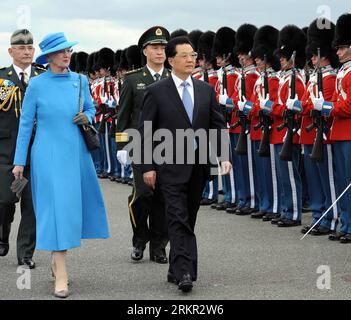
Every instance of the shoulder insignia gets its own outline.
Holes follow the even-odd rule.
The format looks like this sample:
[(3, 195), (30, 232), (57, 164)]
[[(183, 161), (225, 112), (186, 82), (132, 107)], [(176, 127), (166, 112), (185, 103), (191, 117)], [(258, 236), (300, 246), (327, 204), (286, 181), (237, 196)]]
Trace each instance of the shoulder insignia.
[(12, 76), (13, 74), (12, 70), (11, 72), (10, 70), (8, 73), (8, 76)]
[(142, 70), (142, 68), (137, 69), (133, 70), (132, 70), (125, 73), (126, 76), (129, 75), (136, 73)]

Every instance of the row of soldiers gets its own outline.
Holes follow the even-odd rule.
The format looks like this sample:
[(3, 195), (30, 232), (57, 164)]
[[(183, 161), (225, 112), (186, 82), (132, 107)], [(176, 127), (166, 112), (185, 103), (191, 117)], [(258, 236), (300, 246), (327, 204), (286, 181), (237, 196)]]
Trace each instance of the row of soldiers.
[[(251, 24), (243, 24), (235, 31), (228, 27), (222, 27), (216, 32), (195, 30), (189, 33), (180, 29), (171, 34), (170, 38), (187, 34), (198, 53), (197, 66), (192, 77), (208, 82), (214, 87), (228, 125), (232, 148), (233, 170), (230, 175), (221, 177), (224, 200), (218, 204), (218, 177), (207, 184), (202, 205), (211, 204), (214, 209), (223, 210), (231, 214), (246, 215), (284, 227), (301, 226), (303, 199), (308, 197), (312, 218), (311, 224), (301, 230), (304, 234), (314, 225), (311, 235), (329, 235), (329, 239), (351, 242), (351, 211), (348, 205), (351, 196), (348, 191), (335, 206), (331, 206), (351, 181), (351, 174), (347, 160), (349, 153), (350, 137), (347, 126), (351, 114), (349, 74), (351, 67), (351, 14), (343, 14), (335, 24), (325, 18), (314, 20), (308, 28), (301, 29), (294, 25), (288, 25), (280, 30), (268, 25), (258, 28)], [(109, 132), (113, 144), (116, 131), (114, 122), (118, 117), (119, 100), (125, 77), (133, 76), (135, 69), (145, 65), (140, 44), (115, 53), (110, 49), (105, 48), (88, 56), (84, 53), (85, 71), (90, 75), (92, 92), (98, 111), (96, 120), (105, 135)], [(106, 163), (118, 162), (115, 149), (107, 141), (106, 137), (102, 136), (105, 151), (112, 148), (115, 160), (107, 159)], [(114, 173), (112, 166), (104, 166), (103, 175)], [(79, 56), (83, 54), (78, 52), (76, 62), (77, 71), (81, 71)], [(122, 161), (124, 169), (133, 177), (126, 161)], [(323, 213), (331, 207), (330, 211), (320, 220)], [(340, 232), (336, 231), (340, 222)]]

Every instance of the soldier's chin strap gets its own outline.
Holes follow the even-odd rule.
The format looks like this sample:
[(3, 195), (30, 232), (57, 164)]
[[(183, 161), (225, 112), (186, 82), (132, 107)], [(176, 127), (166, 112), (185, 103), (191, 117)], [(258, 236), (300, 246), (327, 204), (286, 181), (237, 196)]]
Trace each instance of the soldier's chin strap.
[(330, 207), (321, 217), (308, 231), (300, 240), (302, 240), (311, 232), (313, 228), (315, 228), (318, 224), (324, 217), (336, 204), (348, 190), (351, 186), (351, 182), (346, 189), (343, 192)]

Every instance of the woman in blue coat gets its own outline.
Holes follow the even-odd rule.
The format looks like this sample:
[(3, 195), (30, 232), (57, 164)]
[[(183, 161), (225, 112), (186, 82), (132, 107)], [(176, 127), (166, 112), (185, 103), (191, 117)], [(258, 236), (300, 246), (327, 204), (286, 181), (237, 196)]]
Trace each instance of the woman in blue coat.
[(68, 250), (81, 246), (81, 239), (95, 238), (109, 238), (109, 233), (104, 203), (92, 159), (78, 125), (91, 123), (95, 115), (95, 111), (90, 94), (87, 77), (81, 76), (83, 108), (83, 112), (79, 113), (79, 100), (80, 82), (79, 75), (69, 70), (72, 48), (78, 42), (68, 42), (63, 33), (55, 33), (47, 35), (39, 45), (42, 51), (36, 62), (42, 64), (49, 63), (48, 71), (30, 81), (23, 104), (14, 163), (15, 167), (13, 171), (16, 179), (22, 179), (24, 167), (34, 124), (36, 121), (36, 131), (31, 153), (31, 179), (33, 195), (33, 202), (36, 215), (37, 227), (37, 249), (52, 251), (52, 270), (55, 277), (55, 296), (63, 298), (68, 296), (68, 280), (65, 257)]

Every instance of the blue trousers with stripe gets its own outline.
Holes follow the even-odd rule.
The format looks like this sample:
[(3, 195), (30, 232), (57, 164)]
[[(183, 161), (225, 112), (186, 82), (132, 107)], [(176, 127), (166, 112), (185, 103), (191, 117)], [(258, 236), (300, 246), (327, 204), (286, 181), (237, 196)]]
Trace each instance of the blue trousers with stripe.
[[(324, 145), (323, 150), (324, 162), (317, 162), (310, 159), (310, 154), (312, 153), (313, 145), (304, 145), (304, 160), (305, 174), (308, 181), (309, 204), (312, 211), (312, 224), (314, 224), (320, 219), (322, 215), (332, 204), (336, 199), (336, 195), (334, 173), (332, 149), (332, 145)], [(338, 208), (336, 204), (321, 221), (319, 225), (323, 227), (334, 231), (336, 228), (338, 217)]]
[(273, 213), (274, 202), (273, 193), (272, 168), (271, 157), (260, 157), (258, 153), (260, 141), (252, 141), (252, 146), (253, 148), (252, 152), (254, 161), (255, 171), (255, 190), (257, 195), (259, 206), (260, 212), (269, 213)]
[(207, 181), (203, 194), (203, 199), (216, 200), (218, 199), (218, 177), (216, 177), (211, 181)]
[[(337, 141), (333, 143), (333, 149), (335, 169), (335, 181), (337, 192), (337, 197), (339, 197), (342, 193), (348, 186), (351, 182), (351, 141)], [(339, 201), (340, 215), (340, 220), (341, 224), (340, 231), (351, 234), (351, 190), (349, 189)]]
[(277, 178), (280, 183), (281, 191), (281, 218), (289, 219), (290, 220), (301, 221), (302, 205), (302, 187), (301, 178), (299, 174), (299, 168), (300, 150), (299, 146), (295, 145), (293, 147), (293, 161), (285, 161), (281, 160), (279, 155), (284, 144), (274, 144), (274, 149), (277, 171)]
[(247, 136), (248, 148), (248, 155), (237, 155), (235, 151), (235, 147), (237, 144), (239, 138), (239, 134), (231, 134), (232, 148), (233, 165), (235, 178), (237, 189), (237, 195), (238, 203), (237, 201), (239, 207), (247, 207), (251, 208), (258, 209), (258, 200), (255, 194), (255, 186), (254, 182), (255, 176), (254, 169), (252, 144), (249, 135)]

